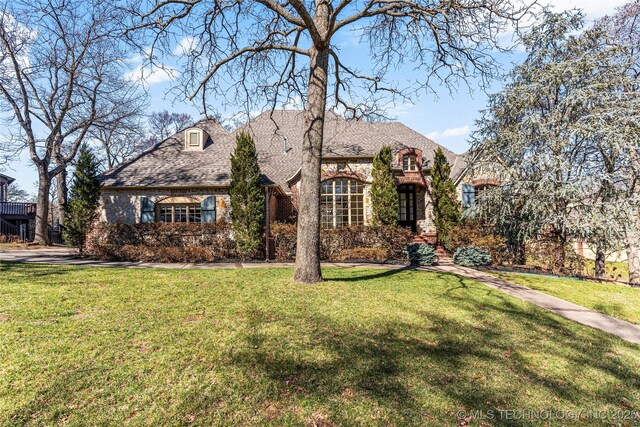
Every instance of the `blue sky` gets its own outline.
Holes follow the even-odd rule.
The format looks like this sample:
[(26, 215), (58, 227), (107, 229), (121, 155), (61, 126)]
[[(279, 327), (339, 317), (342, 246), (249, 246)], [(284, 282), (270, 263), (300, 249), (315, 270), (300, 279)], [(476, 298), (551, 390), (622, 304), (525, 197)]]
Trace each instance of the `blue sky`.
[[(469, 134), (473, 131), (475, 121), (486, 104), (487, 96), (482, 90), (476, 90), (470, 93), (465, 85), (452, 93), (445, 87), (436, 87), (435, 94), (421, 95), (414, 104), (408, 103), (398, 104), (389, 108), (389, 114), (401, 122), (457, 153), (467, 151)], [(150, 74), (148, 69), (144, 71), (150, 95), (149, 112), (165, 110), (172, 112), (186, 112), (191, 114), (195, 119), (199, 119), (199, 112), (193, 105), (178, 99), (168, 92), (173, 83), (170, 76), (165, 71), (155, 71)], [(583, 9), (588, 22), (613, 12), (615, 8), (626, 3), (626, 0), (559, 0), (552, 3), (555, 12), (575, 8)], [(37, 176), (35, 169), (29, 160), (27, 150), (24, 150), (19, 158), (0, 168), (0, 172), (15, 177), (19, 186), (35, 194)], [(348, 53), (351, 65), (357, 66), (363, 61), (369, 61), (365, 50), (358, 45), (358, 37), (348, 33), (339, 34), (338, 42), (344, 53)], [(500, 56), (498, 60), (505, 71), (511, 68), (512, 63), (522, 60), (523, 52), (516, 52), (509, 56)], [(132, 74), (141, 73), (142, 57), (131, 57)], [(502, 82), (497, 81), (492, 84), (491, 92), (499, 91)], [(360, 68), (368, 69), (367, 64), (363, 62)], [(232, 113), (228, 111), (220, 111), (223, 115)], [(406, 79), (417, 78), (408, 74)], [(183, 43), (189, 43), (189, 39), (183, 39)]]

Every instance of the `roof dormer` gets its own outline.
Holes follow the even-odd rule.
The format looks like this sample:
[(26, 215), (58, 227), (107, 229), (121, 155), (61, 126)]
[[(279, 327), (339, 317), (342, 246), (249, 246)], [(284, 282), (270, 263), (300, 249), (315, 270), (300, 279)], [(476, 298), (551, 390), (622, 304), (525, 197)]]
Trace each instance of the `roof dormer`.
[(184, 148), (187, 151), (199, 151), (203, 150), (208, 136), (204, 130), (197, 128), (189, 128), (184, 131), (184, 137), (185, 141)]

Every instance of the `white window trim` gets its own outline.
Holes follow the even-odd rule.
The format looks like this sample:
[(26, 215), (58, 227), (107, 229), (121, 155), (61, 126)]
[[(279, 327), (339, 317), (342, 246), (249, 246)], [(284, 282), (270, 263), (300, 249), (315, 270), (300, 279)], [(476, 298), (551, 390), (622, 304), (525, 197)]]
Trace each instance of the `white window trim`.
[[(185, 129), (185, 149), (189, 150), (190, 149), (203, 149), (204, 143), (204, 131), (201, 129), (195, 128)], [(197, 144), (192, 144), (191, 139), (191, 135), (197, 135)]]

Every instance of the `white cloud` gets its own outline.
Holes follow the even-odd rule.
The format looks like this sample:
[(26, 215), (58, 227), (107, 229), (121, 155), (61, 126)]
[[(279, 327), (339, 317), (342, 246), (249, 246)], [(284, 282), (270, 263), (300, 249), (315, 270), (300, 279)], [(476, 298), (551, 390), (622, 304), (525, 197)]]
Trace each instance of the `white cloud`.
[(130, 80), (138, 82), (138, 83), (147, 87), (168, 81), (172, 81), (179, 75), (179, 71), (175, 68), (164, 64), (150, 64), (148, 59), (152, 52), (148, 49), (144, 54), (139, 53), (126, 58), (124, 62), (131, 65), (131, 71), (127, 73), (125, 77)]
[(398, 119), (405, 118), (412, 115), (416, 111), (417, 105), (410, 103), (400, 103), (402, 104), (397, 104), (388, 110), (389, 114), (394, 117)]
[(196, 39), (191, 36), (186, 36), (181, 39), (173, 50), (173, 55), (189, 55), (191, 51), (195, 50), (196, 44)]
[(172, 67), (166, 66), (153, 66), (140, 64), (125, 76), (131, 80), (136, 81), (145, 86), (150, 86), (172, 80), (176, 78), (178, 74), (178, 70)]
[(548, 4), (556, 12), (573, 9), (575, 8), (582, 9), (586, 15), (587, 19), (596, 19), (606, 15), (610, 15), (614, 13), (616, 8), (623, 5), (629, 1), (627, 0), (605, 0), (607, 1), (599, 0), (554, 0)]
[(431, 132), (426, 135), (428, 138), (433, 140), (444, 139), (452, 137), (460, 137), (468, 135), (470, 131), (470, 126), (467, 125), (459, 127), (453, 128), (448, 128), (441, 132)]

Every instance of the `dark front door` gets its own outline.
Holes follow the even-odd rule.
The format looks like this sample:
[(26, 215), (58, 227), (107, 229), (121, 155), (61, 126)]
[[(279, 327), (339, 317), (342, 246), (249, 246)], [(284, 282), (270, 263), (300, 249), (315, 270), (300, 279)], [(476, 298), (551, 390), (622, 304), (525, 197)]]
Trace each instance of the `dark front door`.
[(399, 201), (398, 218), (398, 225), (406, 227), (410, 227), (412, 231), (416, 232), (416, 193), (415, 185), (400, 185), (398, 188)]

